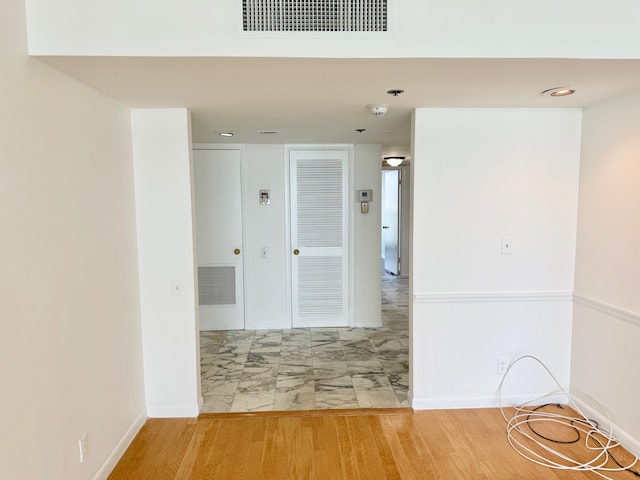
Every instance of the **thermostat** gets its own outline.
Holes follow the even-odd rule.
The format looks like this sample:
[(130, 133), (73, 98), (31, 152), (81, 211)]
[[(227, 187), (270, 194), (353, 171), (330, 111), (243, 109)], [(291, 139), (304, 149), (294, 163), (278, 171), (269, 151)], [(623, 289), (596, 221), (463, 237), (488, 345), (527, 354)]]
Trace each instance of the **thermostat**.
[(361, 202), (371, 202), (372, 200), (372, 190), (359, 190), (358, 193), (358, 201)]
[(259, 204), (262, 205), (269, 205), (270, 203), (270, 190), (259, 190)]

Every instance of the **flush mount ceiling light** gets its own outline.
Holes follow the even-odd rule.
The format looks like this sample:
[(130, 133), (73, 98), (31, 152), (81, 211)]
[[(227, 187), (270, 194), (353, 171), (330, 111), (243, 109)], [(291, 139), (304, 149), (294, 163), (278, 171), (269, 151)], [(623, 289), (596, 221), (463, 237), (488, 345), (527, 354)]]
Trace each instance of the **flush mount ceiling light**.
[(374, 117), (378, 117), (379, 118), (385, 115), (387, 111), (388, 110), (387, 105), (383, 104), (378, 105), (372, 104), (373, 105), (368, 105), (367, 107), (371, 112)]
[(389, 166), (396, 167), (402, 164), (406, 157), (402, 156), (391, 156), (387, 157), (384, 157), (384, 159)]
[(390, 89), (392, 90), (388, 90), (387, 93), (394, 96), (398, 96), (399, 94), (404, 93), (404, 90), (400, 89)]
[(218, 134), (219, 136), (228, 137), (233, 137), (234, 135), (234, 133), (232, 132), (219, 132)]
[(555, 97), (559, 97), (571, 95), (575, 93), (575, 89), (574, 89), (567, 87), (556, 87), (554, 88), (549, 89), (542, 91), (542, 95)]

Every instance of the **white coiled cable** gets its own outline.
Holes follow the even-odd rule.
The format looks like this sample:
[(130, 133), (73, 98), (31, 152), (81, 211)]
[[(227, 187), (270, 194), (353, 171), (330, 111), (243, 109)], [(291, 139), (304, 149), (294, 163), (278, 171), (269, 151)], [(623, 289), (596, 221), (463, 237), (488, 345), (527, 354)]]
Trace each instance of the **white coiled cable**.
[[(640, 460), (637, 456), (627, 465), (612, 468), (606, 466), (612, 458), (610, 450), (621, 445), (614, 440), (612, 424), (609, 412), (598, 402), (592, 399), (605, 414), (609, 428), (604, 429), (586, 417), (569, 393), (563, 388), (548, 367), (539, 359), (531, 355), (523, 355), (511, 362), (501, 379), (498, 390), (499, 405), (503, 416), (507, 424), (507, 438), (512, 448), (523, 457), (537, 464), (556, 469), (565, 470), (590, 471), (605, 479), (614, 480), (606, 474), (615, 471), (631, 470)], [(580, 416), (572, 416), (542, 411), (538, 408), (513, 405), (513, 415), (508, 417), (502, 397), (504, 382), (512, 368), (518, 363), (527, 359), (533, 360), (542, 366), (557, 386), (557, 390), (530, 400), (526, 405), (541, 405), (545, 403), (545, 399), (556, 398), (559, 394), (568, 399), (568, 406), (577, 412)], [(593, 457), (586, 461), (582, 461), (572, 458), (543, 442), (543, 437), (533, 431), (532, 425), (538, 423), (557, 424), (574, 429), (580, 438), (583, 434), (586, 449), (593, 452)], [(556, 443), (573, 443), (577, 440), (569, 442), (549, 440)], [(555, 404), (558, 402), (547, 402)]]

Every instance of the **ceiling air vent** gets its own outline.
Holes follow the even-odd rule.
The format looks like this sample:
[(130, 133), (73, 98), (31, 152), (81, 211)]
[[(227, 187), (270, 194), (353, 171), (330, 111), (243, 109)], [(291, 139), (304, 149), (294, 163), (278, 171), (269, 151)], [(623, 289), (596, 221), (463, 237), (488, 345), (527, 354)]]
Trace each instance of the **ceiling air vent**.
[(253, 31), (258, 32), (387, 32), (388, 25), (387, 4), (388, 0), (243, 0), (243, 30), (247, 32)]

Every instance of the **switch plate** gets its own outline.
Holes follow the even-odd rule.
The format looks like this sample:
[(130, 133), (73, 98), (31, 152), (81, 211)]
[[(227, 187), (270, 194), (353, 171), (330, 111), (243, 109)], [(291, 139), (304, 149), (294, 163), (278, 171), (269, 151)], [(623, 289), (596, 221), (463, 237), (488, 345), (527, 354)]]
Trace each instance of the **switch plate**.
[(269, 258), (269, 248), (267, 247), (261, 247), (260, 252), (260, 257), (261, 259), (265, 259)]
[(172, 296), (182, 296), (183, 294), (183, 289), (182, 282), (178, 280), (172, 280), (171, 283)]
[(506, 237), (502, 237), (501, 242), (502, 242), (501, 253), (504, 255), (513, 253), (513, 244), (512, 239), (513, 238), (509, 237), (504, 236)]

